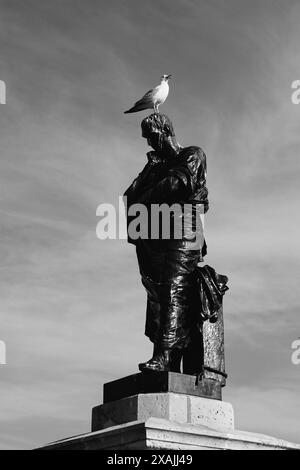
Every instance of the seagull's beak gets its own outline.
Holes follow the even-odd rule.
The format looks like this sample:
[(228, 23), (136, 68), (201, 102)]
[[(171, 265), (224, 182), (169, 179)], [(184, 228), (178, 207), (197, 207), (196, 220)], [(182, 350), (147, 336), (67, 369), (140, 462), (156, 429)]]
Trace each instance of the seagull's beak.
[(167, 75), (166, 79), (167, 77), (168, 81), (172, 76), (173, 75)]

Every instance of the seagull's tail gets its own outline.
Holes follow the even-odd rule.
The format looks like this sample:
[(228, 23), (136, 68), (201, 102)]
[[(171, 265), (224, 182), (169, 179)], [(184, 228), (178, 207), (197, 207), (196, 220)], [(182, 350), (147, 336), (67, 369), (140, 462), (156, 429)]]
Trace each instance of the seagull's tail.
[(124, 114), (138, 112), (147, 109), (151, 108), (153, 105), (150, 101), (141, 99), (141, 100), (135, 103), (133, 107), (128, 110), (124, 112)]
[(132, 113), (136, 112), (136, 111), (135, 107), (133, 107), (128, 110), (123, 113), (125, 114)]
[(135, 107), (133, 107), (128, 110), (123, 113), (125, 114), (132, 113), (136, 112), (136, 111)]
[(124, 112), (124, 114), (131, 113), (133, 113), (141, 111), (149, 108), (149, 106), (141, 105), (136, 105), (134, 106), (128, 110)]

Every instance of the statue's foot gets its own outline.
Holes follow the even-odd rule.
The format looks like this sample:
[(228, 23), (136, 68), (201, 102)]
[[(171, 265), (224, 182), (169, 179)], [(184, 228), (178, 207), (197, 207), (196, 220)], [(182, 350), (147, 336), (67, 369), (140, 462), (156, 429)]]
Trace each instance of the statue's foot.
[(144, 363), (140, 363), (138, 367), (141, 372), (152, 371), (156, 372), (165, 371), (170, 371), (170, 351), (168, 350), (164, 350), (159, 353), (155, 354), (150, 360)]
[(139, 371), (169, 371), (179, 373), (181, 373), (181, 362), (183, 351), (177, 348), (173, 349), (158, 351), (156, 347), (152, 358), (148, 361), (144, 363), (139, 363)]
[(145, 363), (140, 363), (138, 366), (140, 371), (143, 372), (152, 371), (157, 372), (166, 371), (170, 371), (169, 367), (162, 365), (162, 364), (151, 359)]

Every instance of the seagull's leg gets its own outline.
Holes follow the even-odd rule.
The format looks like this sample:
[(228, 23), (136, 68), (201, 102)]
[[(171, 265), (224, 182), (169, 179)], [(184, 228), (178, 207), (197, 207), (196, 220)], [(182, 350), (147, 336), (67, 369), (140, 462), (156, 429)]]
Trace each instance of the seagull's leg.
[(157, 107), (155, 103), (154, 105), (154, 114), (158, 113), (157, 112)]

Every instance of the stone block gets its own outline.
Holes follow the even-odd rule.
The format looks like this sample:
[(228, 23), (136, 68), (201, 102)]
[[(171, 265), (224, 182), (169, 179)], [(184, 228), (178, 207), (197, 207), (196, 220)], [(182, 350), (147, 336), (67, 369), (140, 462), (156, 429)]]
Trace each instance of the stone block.
[(265, 435), (237, 431), (225, 432), (216, 431), (204, 426), (179, 423), (163, 419), (155, 418), (150, 418), (145, 421), (137, 421), (112, 427), (107, 429), (58, 441), (47, 445), (38, 450), (42, 450), (163, 450), (281, 450), (300, 450), (300, 445)]
[(140, 420), (144, 421), (152, 417), (160, 418), (180, 423), (186, 423), (209, 426), (213, 429), (226, 430), (233, 430), (234, 426), (234, 416), (231, 404), (216, 400), (187, 395), (171, 393), (148, 393), (125, 398), (114, 402), (110, 402), (93, 408), (92, 415), (92, 431), (96, 431), (117, 425)]
[(152, 372), (150, 373), (140, 373), (129, 376), (104, 384), (103, 391), (103, 402), (106, 403), (139, 394), (152, 393), (161, 393), (170, 392), (187, 395), (191, 395), (205, 397), (218, 400), (222, 400), (221, 387), (220, 381), (204, 378), (198, 381), (196, 376), (189, 375), (171, 372)]
[(234, 414), (232, 405), (229, 403), (208, 399), (202, 399), (197, 397), (189, 396), (188, 399), (189, 413), (189, 417), (188, 421), (189, 423), (198, 425), (199, 424), (205, 425), (213, 429), (221, 430), (226, 431), (234, 429)]

